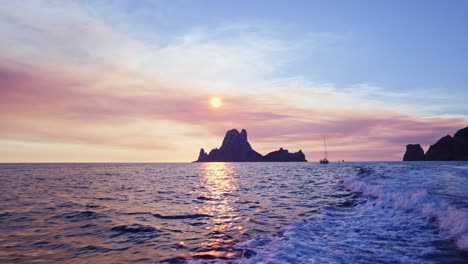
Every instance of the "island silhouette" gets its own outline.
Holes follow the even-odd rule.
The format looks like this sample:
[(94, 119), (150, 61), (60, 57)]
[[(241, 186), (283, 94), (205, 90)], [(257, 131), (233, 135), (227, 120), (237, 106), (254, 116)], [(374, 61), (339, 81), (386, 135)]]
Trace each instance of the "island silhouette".
[(213, 149), (208, 153), (201, 147), (198, 158), (195, 162), (307, 162), (304, 154), (301, 149), (297, 152), (291, 153), (287, 150), (282, 148), (278, 150), (269, 153), (264, 156), (253, 149), (247, 139), (247, 131), (243, 128), (240, 133), (237, 129), (232, 129), (227, 131), (220, 148)]
[(447, 135), (441, 138), (434, 144), (429, 147), (428, 151), (424, 155), (424, 151), (420, 144), (408, 144), (406, 147), (406, 151), (403, 158), (403, 161), (468, 161), (468, 127), (458, 130), (453, 136)]

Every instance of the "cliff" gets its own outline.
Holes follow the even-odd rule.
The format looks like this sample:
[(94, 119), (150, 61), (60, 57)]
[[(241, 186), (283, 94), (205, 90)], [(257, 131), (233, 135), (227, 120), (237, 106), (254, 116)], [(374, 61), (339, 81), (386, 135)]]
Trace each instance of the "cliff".
[(456, 132), (453, 138), (454, 138), (454, 147), (453, 151), (455, 160), (459, 160), (468, 161), (468, 127), (465, 128), (460, 130)]
[(449, 135), (446, 135), (440, 139), (434, 144), (430, 146), (426, 154), (425, 153), (425, 158), (430, 161), (437, 161), (439, 160), (443, 161), (447, 161), (454, 160), (454, 155), (453, 157), (454, 152), (453, 147), (454, 149), (454, 142), (453, 138)]
[[(424, 155), (424, 159), (420, 159), (420, 150), (416, 150), (416, 147), (412, 147), (408, 148), (408, 146), (419, 146), (420, 149), (419, 144), (415, 145), (407, 145), (407, 149), (404, 158), (403, 156), (403, 161), (417, 160), (438, 161), (468, 161), (468, 126), (456, 132), (453, 137), (449, 135), (447, 135), (441, 138), (434, 144), (430, 146), (428, 150)], [(415, 157), (419, 159), (411, 159)]]
[(276, 162), (295, 161), (306, 161), (305, 156), (301, 150), (295, 153), (288, 153), (290, 152), (281, 148), (277, 151), (274, 151), (263, 156), (253, 149), (247, 139), (247, 131), (243, 128), (240, 133), (236, 128), (231, 130), (227, 131), (220, 148), (213, 149), (208, 153), (202, 148), (199, 153), (198, 159), (195, 162), (261, 162), (259, 161), (269, 162), (278, 161)]

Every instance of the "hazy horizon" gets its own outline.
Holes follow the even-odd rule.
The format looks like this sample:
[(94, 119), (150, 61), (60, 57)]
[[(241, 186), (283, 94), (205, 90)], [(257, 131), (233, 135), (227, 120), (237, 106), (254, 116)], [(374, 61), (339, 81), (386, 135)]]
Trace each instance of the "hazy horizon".
[(440, 138), (468, 126), (466, 95), (468, 57), (467, 2), (461, 1), (380, 1), (313, 1), (245, 1), (225, 2), (203, 1), (25, 1), (20, 3), (6, 2), (0, 7), (0, 163), (21, 162), (190, 162), (197, 159), (200, 147), (208, 151), (221, 145), (225, 132), (233, 128), (247, 130), (249, 142), (255, 150), (264, 154), (282, 147), (294, 152), (301, 148), (310, 162), (323, 158), (323, 137), (326, 136), (330, 161), (397, 161), (402, 159), (407, 144), (420, 143), (425, 151)]

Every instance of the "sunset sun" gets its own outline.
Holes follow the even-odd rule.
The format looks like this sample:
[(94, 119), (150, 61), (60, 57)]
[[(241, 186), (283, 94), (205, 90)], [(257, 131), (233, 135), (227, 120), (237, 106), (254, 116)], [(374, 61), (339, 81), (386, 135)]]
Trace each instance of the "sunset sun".
[(213, 98), (212, 98), (210, 102), (212, 106), (212, 107), (217, 108), (219, 108), (220, 107), (222, 103), (220, 98), (216, 97), (215, 97)]

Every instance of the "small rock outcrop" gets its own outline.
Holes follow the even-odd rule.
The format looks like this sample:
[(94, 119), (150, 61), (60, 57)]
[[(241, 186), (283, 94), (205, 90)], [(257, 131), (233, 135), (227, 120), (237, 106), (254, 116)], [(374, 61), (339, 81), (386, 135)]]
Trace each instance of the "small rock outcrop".
[(209, 156), (208, 155), (202, 147), (200, 150), (199, 156), (197, 160), (201, 161), (202, 160), (207, 160)]
[(289, 151), (282, 148), (279, 149), (279, 150), (271, 152), (267, 154), (263, 157), (262, 161), (269, 162), (305, 162), (307, 161), (303, 152), (300, 149), (299, 151), (294, 153), (290, 153)]
[[(447, 135), (441, 138), (434, 144), (430, 146), (428, 150), (425, 154), (422, 160), (431, 161), (468, 161), (468, 126), (456, 132), (453, 137), (449, 135)], [(419, 157), (422, 150), (417, 150), (418, 146), (420, 148), (419, 144), (415, 145), (407, 145), (407, 149), (402, 161), (416, 160), (412, 157)]]
[(425, 159), (424, 155), (424, 151), (421, 146), (420, 144), (408, 144), (406, 147), (406, 151), (403, 158), (403, 161), (422, 161)]
[(255, 151), (251, 146), (247, 138), (247, 131), (243, 128), (240, 133), (236, 128), (231, 130), (227, 131), (220, 148), (213, 149), (208, 153), (202, 148), (199, 153), (198, 159), (195, 162), (262, 162), (260, 161), (269, 162), (302, 161), (306, 161), (304, 153), (300, 150), (294, 153), (289, 153), (289, 151), (281, 148), (277, 151), (271, 152), (264, 156)]

